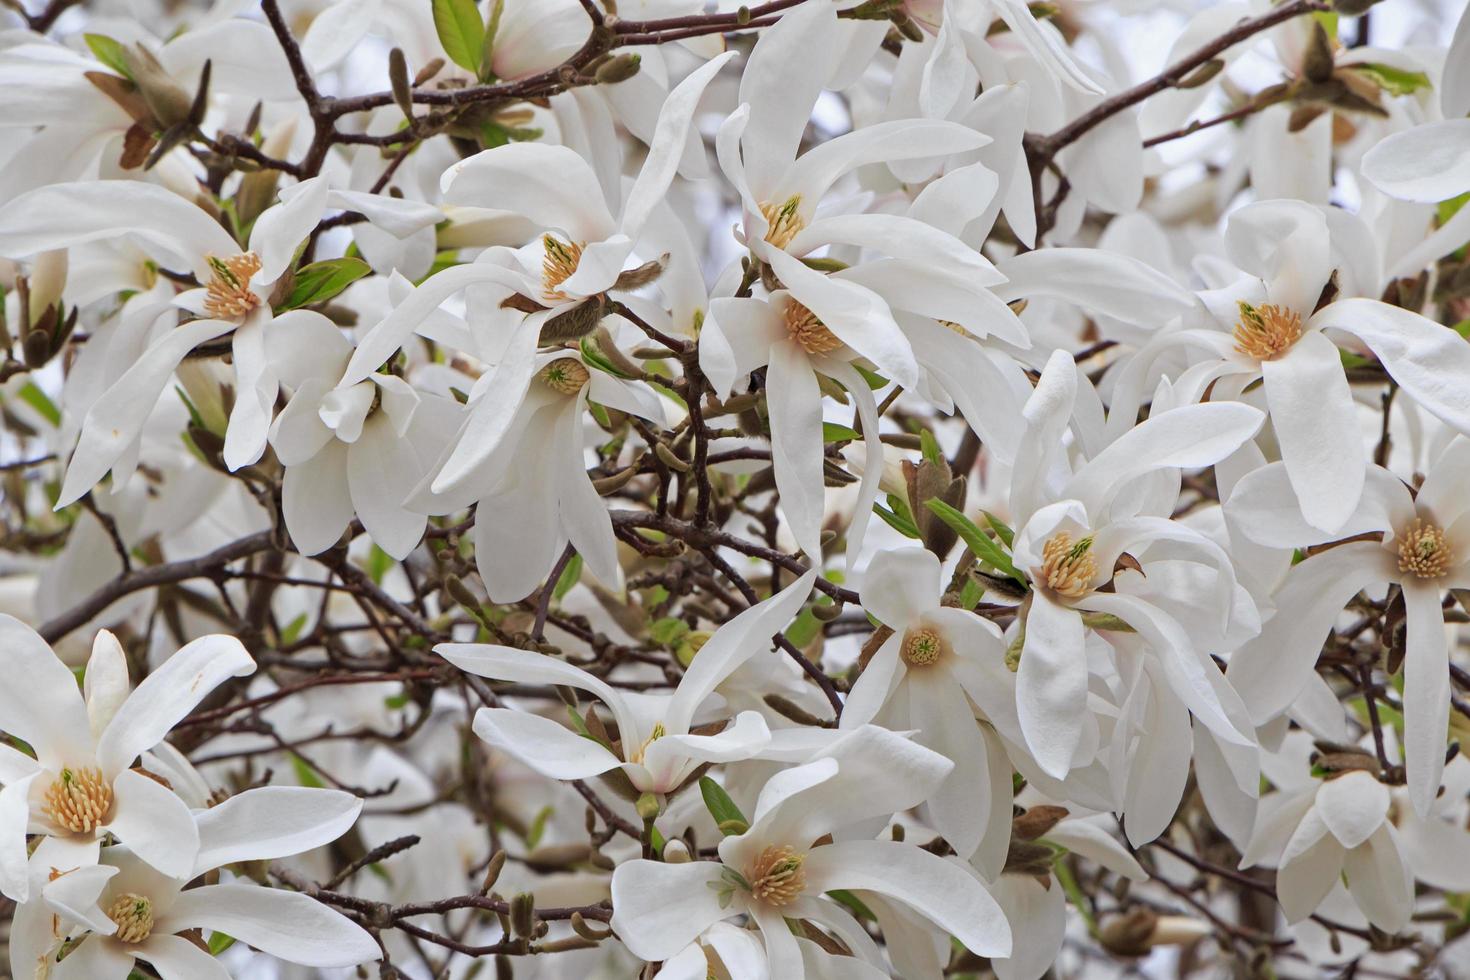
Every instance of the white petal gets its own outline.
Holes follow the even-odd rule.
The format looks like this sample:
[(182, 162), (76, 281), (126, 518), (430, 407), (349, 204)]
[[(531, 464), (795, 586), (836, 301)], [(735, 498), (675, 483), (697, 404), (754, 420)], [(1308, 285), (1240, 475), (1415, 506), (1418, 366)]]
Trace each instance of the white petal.
[(474, 731), (482, 740), (504, 751), (548, 778), (563, 780), (581, 779), (604, 773), (621, 765), (621, 761), (596, 742), (575, 733), (555, 721), (525, 712), (498, 708), (482, 708), (475, 714)]
[(92, 753), (92, 740), (85, 706), (74, 676), (39, 635), (14, 617), (0, 613), (0, 663), (9, 677), (26, 679), (24, 684), (0, 684), (0, 728), (31, 746), (43, 766), (55, 770), (75, 759), (87, 759)]
[(1422, 582), (1406, 581), (1403, 589), (1406, 617), (1406, 651), (1404, 665), (1404, 751), (1409, 791), (1416, 812), (1422, 817), (1429, 814), (1439, 791), (1444, 764), (1450, 708), (1450, 684), (1447, 667), (1450, 646), (1442, 611), (1440, 588)]
[(269, 318), (268, 310), (260, 308), (251, 313), (232, 335), (232, 356), (235, 373), (235, 401), (230, 414), (223, 453), (226, 464), (232, 471), (257, 462), (264, 451), (279, 387), (277, 379), (270, 370), (265, 344), (266, 340), (265, 323)]
[[(816, 203), (841, 176), (867, 164), (914, 160), (939, 159), (981, 147), (991, 142), (989, 137), (961, 124), (942, 120), (901, 119), (875, 123), (818, 144), (802, 155), (781, 182), (781, 194), (794, 193), (802, 197), (804, 214), (810, 214)], [(748, 147), (751, 141), (748, 137), (743, 145)], [(752, 186), (759, 186), (752, 176)]]
[(1401, 932), (1408, 924), (1414, 905), (1413, 884), (1398, 847), (1397, 837), (1391, 824), (1384, 823), (1364, 846), (1350, 850), (1345, 857), (1344, 866), (1350, 894), (1371, 923), (1390, 935)]
[(715, 298), (710, 302), (708, 315), (699, 336), (700, 365), (719, 397), (727, 397), (734, 386), (745, 375), (767, 363), (771, 346), (787, 338), (788, 334), (773, 303), (756, 299), (740, 298)]
[(142, 753), (162, 741), (169, 731), (215, 688), (229, 678), (245, 676), (255, 672), (255, 663), (238, 639), (230, 636), (215, 634), (198, 638), (180, 649), (142, 681), (118, 710), (98, 741), (97, 756), (100, 767), (109, 777), (127, 768)]
[(0, 792), (0, 892), (16, 903), (26, 902), (30, 896), (28, 867), (27, 828), (29, 817), (29, 795), (32, 782), (43, 773), (36, 772), (9, 783)]
[(167, 915), (154, 925), (156, 930), (175, 932), (194, 927), (222, 932), (267, 954), (302, 966), (345, 967), (378, 960), (382, 955), (377, 944), (367, 932), (346, 917), (302, 893), (251, 885), (225, 884), (190, 889), (181, 893)]
[(1129, 851), (1110, 834), (1102, 828), (1096, 818), (1065, 819), (1045, 835), (1045, 839), (1133, 881), (1142, 881), (1150, 877)]
[(513, 211), (525, 216), (540, 227), (572, 236), (574, 241), (591, 242), (606, 239), (617, 227), (589, 163), (568, 147), (536, 142), (516, 142), (482, 152), (453, 165), (442, 177), (445, 203)]
[(301, 182), (282, 193), (280, 202), (261, 213), (253, 225), (250, 236), (250, 249), (261, 259), (261, 268), (252, 278), (252, 285), (267, 285), (275, 283), (289, 268), (299, 246), (306, 240), (321, 218), (330, 188), (327, 178), (318, 176)]
[(1064, 890), (1054, 883), (1047, 888), (1034, 879), (1019, 875), (1004, 875), (992, 885), (995, 895), (1011, 924), (1014, 936), (1012, 956), (995, 960), (992, 965), (998, 980), (1039, 980), (1051, 967), (1059, 952), (1065, 935), (1066, 921), (1066, 898)]
[(433, 651), (460, 669), (487, 678), (520, 683), (568, 686), (591, 693), (614, 711), (620, 728), (627, 727), (636, 731), (635, 716), (628, 708), (621, 694), (597, 677), (582, 669), (542, 654), (508, 647), (484, 644), (443, 643), (436, 646)]
[(721, 866), (714, 862), (692, 862), (684, 864), (667, 864), (646, 860), (631, 860), (620, 864), (614, 872), (611, 885), (614, 911), (612, 925), (618, 936), (633, 954), (648, 961), (666, 960), (676, 955), (711, 925), (730, 914), (721, 909), (716, 889), (708, 886), (720, 884)]
[(131, 770), (120, 772), (113, 783), (114, 806), (111, 818), (105, 828), (127, 846), (142, 860), (170, 877), (185, 878), (193, 868), (198, 848), (198, 831), (188, 807), (174, 793), (152, 778)]
[(1012, 948), (1010, 927), (995, 900), (975, 876), (958, 865), (911, 845), (890, 841), (844, 841), (809, 850), (804, 863), (808, 890), (859, 889), (874, 891), (901, 900), (957, 938), (970, 951), (981, 956), (1009, 956)]
[(886, 640), (869, 661), (845, 698), (840, 725), (841, 729), (849, 729), (873, 722), (907, 673), (899, 654), (903, 639), (900, 633)]
[(1403, 482), (1388, 470), (1374, 465), (1366, 468), (1364, 488), (1357, 509), (1342, 526), (1332, 532), (1326, 532), (1307, 523), (1302, 516), (1284, 463), (1272, 463), (1251, 471), (1236, 484), (1224, 505), (1231, 522), (1251, 541), (1275, 548), (1308, 547), (1373, 531), (1393, 531), (1413, 520), (1415, 504)]
[(242, 860), (268, 860), (300, 854), (335, 840), (352, 826), (362, 808), (362, 801), (349, 793), (337, 790), (287, 786), (265, 786), (248, 790), (196, 815), (200, 844), (193, 875)]
[(398, 561), (404, 560), (422, 538), (427, 518), (406, 509), (403, 504), (423, 475), (425, 468), (419, 459), (412, 442), (394, 432), (390, 420), (384, 415), (369, 418), (360, 440), (347, 449), (347, 479), (352, 505), (367, 532), (384, 552)]
[(150, 963), (164, 980), (230, 980), (230, 973), (222, 963), (190, 941), (178, 936), (156, 933), (135, 948), (138, 958)]
[(1336, 531), (1352, 516), (1362, 492), (1366, 465), (1356, 409), (1337, 348), (1318, 331), (1309, 331), (1280, 359), (1262, 362), (1265, 394), (1287, 472), (1307, 522), (1327, 532)]
[(938, 607), (942, 590), (940, 561), (930, 552), (920, 546), (882, 551), (875, 555), (864, 573), (861, 595), (863, 607), (885, 625), (900, 633), (927, 613)]
[(303, 555), (315, 555), (336, 544), (352, 520), (353, 508), (347, 477), (347, 445), (332, 438), (309, 460), (287, 468), (283, 479), (282, 509), (287, 529), (297, 550)]
[(1012, 256), (999, 263), (999, 270), (1009, 279), (993, 291), (1006, 302), (1028, 297), (1049, 296), (1130, 323), (1152, 324), (1197, 308), (1197, 300), (1165, 275), (1132, 257), (1093, 248), (1047, 248), (1032, 250)]
[(1344, 850), (1334, 837), (1326, 834), (1279, 869), (1276, 880), (1277, 896), (1289, 923), (1300, 922), (1312, 914), (1322, 902), (1337, 882), (1346, 856)]
[(86, 666), (83, 691), (93, 737), (99, 736), (130, 692), (130, 685), (126, 655), (114, 634), (107, 630), (99, 630)]
[(55, 964), (48, 980), (126, 980), (132, 971), (134, 959), (121, 944), (104, 937), (93, 935), (86, 938), (63, 960)]
[(1362, 161), (1363, 176), (1386, 194), (1404, 200), (1433, 204), (1453, 198), (1470, 190), (1470, 119), (1459, 118), (1417, 126), (1389, 135), (1365, 154)]
[(1390, 802), (1389, 788), (1372, 775), (1361, 772), (1353, 772), (1325, 781), (1317, 792), (1315, 808), (1328, 829), (1346, 849), (1356, 848), (1370, 837), (1387, 818)]
[(919, 742), (953, 761), (956, 766), (928, 802), (935, 826), (959, 856), (967, 860), (974, 854), (987, 830), (990, 782), (985, 744), (978, 738), (977, 722), (963, 690), (940, 671), (912, 671), (908, 685), (911, 723), (917, 728)]
[(1032, 603), (1026, 619), (1024, 644), (1017, 674), (1017, 708), (1026, 743), (1043, 770), (1057, 778), (1065, 778), (1080, 739), (1087, 710), (1088, 674), (1084, 626), (1078, 613), (1038, 591), (1032, 594)]
[(821, 560), (820, 535), (824, 511), (824, 483), (822, 473), (822, 400), (818, 385), (807, 358), (793, 340), (773, 344), (766, 383), (766, 392), (771, 432), (771, 449), (780, 507), (800, 548), (815, 561)]

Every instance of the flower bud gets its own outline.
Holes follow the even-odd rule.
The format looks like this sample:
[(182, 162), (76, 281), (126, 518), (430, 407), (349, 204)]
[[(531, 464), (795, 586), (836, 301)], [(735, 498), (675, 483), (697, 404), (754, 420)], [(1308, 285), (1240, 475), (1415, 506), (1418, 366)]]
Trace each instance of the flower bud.
[(662, 856), (664, 863), (677, 864), (688, 863), (691, 859), (690, 852), (682, 840), (676, 838), (667, 842), (663, 850)]
[(166, 129), (187, 121), (195, 100), (176, 83), (153, 54), (141, 44), (135, 44), (131, 49), (123, 48), (123, 55), (130, 73), (153, 117)]
[(610, 59), (597, 68), (595, 75), (596, 82), (600, 84), (614, 84), (631, 78), (638, 73), (641, 67), (641, 56), (634, 53), (626, 53)]

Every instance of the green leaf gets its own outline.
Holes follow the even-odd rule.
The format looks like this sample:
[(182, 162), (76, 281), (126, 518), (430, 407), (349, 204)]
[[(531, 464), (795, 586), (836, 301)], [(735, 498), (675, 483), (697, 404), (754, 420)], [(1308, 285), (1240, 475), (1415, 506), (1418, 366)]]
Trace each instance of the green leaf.
[(433, 20), (440, 40), (447, 56), (461, 67), (478, 75), (484, 50), (485, 25), (473, 0), (431, 0)]
[(122, 44), (112, 38), (105, 35), (89, 33), (84, 35), (84, 40), (98, 61), (131, 81), (133, 80)]
[(943, 455), (938, 443), (933, 434), (927, 430), (923, 430), (919, 433), (920, 443), (920, 449), (922, 457), (932, 463), (937, 464), (943, 460)]
[(901, 534), (912, 539), (919, 539), (920, 535), (915, 522), (907, 504), (902, 498), (890, 493), (888, 498), (889, 509), (884, 508), (881, 504), (874, 503), (874, 511), (888, 524)]
[(988, 512), (981, 511), (987, 522), (1007, 548), (1013, 548), (1014, 532), (1011, 527)]
[(848, 890), (840, 889), (826, 892), (827, 896), (847, 907), (859, 917), (876, 922), (876, 916), (864, 903)]
[(1447, 222), (1463, 207), (1470, 202), (1470, 191), (1437, 203), (1437, 222), (1442, 226)]
[(723, 827), (737, 823), (749, 826), (746, 818), (721, 785), (707, 775), (699, 779), (700, 791), (706, 806), (716, 824)]
[(786, 632), (787, 639), (799, 649), (805, 647), (814, 640), (821, 629), (821, 625), (810, 608), (806, 608), (798, 615)]
[(360, 259), (344, 257), (312, 263), (296, 271), (291, 291), (285, 301), (275, 309), (278, 313), (324, 302), (340, 294), (347, 286), (372, 272), (370, 266)]
[(924, 503), (930, 510), (956, 532), (978, 559), (991, 565), (1023, 586), (1029, 587), (1029, 582), (1015, 567), (1010, 557), (991, 539), (959, 511), (939, 499), (930, 499)]
[(1451, 327), (1463, 337), (1470, 339), (1470, 319), (1466, 319)]
[(493, 62), (492, 58), (494, 46), (504, 6), (504, 0), (492, 0), (482, 40), (479, 75), (480, 81), (491, 81), (495, 77), (492, 68)]
[(562, 572), (553, 590), (553, 597), (559, 601), (576, 585), (580, 578), (583, 568), (583, 559), (579, 553), (574, 553)]
[(835, 423), (823, 422), (823, 443), (844, 442), (850, 442), (862, 438), (858, 432), (850, 427)]
[(1408, 95), (1422, 88), (1430, 87), (1431, 81), (1426, 73), (1406, 70), (1381, 63), (1364, 63), (1348, 66), (1353, 70), (1369, 77), (1388, 93), (1395, 96)]
[(299, 637), (307, 621), (307, 614), (303, 612), (297, 615), (286, 627), (282, 632), (280, 638), (281, 645), (290, 645)]
[(320, 777), (316, 771), (306, 760), (296, 753), (290, 753), (289, 758), (298, 781), (303, 786), (311, 788), (325, 788), (326, 784)]
[(972, 576), (967, 576), (961, 590), (959, 599), (961, 607), (967, 610), (973, 610), (983, 597), (984, 593), (984, 588), (977, 579)]
[(890, 383), (889, 380), (876, 372), (868, 369), (854, 362), (852, 366), (864, 379), (869, 385), (871, 389), (878, 390)]
[(382, 585), (383, 578), (395, 563), (394, 559), (375, 544), (372, 544), (370, 551), (366, 570), (376, 585)]
[(525, 836), (525, 843), (528, 849), (536, 848), (544, 835), (548, 820), (553, 815), (554, 809), (551, 805), (547, 805), (537, 812)]
[(212, 933), (208, 942), (208, 950), (211, 955), (218, 955), (232, 946), (236, 942), (234, 938), (222, 932), (216, 931)]
[(690, 628), (686, 622), (678, 618), (666, 617), (654, 621), (649, 628), (650, 637), (655, 643), (665, 647), (672, 647), (682, 640), (690, 632)]
[(18, 394), (22, 401), (29, 405), (53, 426), (59, 425), (61, 420), (61, 414), (59, 410), (46, 394), (32, 381), (25, 384), (21, 387)]

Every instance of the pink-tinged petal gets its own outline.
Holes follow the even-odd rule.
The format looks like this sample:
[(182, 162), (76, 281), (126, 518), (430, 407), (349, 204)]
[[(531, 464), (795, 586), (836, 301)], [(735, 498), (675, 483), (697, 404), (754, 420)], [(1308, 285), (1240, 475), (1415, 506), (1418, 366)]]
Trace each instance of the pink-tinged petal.
[(1084, 627), (1079, 614), (1039, 591), (1034, 592), (1024, 626), (1025, 634), (1017, 677), (1017, 708), (1026, 743), (1042, 770), (1056, 778), (1065, 778), (1079, 743), (1087, 710), (1088, 673)]
[(301, 463), (287, 467), (282, 484), (282, 510), (288, 532), (297, 551), (304, 555), (315, 555), (331, 547), (339, 541), (353, 518), (354, 512), (347, 476), (347, 445), (335, 439), (327, 441), (315, 455)]
[(105, 829), (130, 848), (137, 857), (170, 877), (185, 878), (194, 867), (199, 842), (198, 831), (187, 805), (159, 782), (134, 770), (127, 770), (118, 774), (113, 783), (114, 803), (112, 815)]
[(794, 341), (787, 340), (772, 346), (765, 387), (771, 436), (771, 451), (780, 507), (800, 548), (815, 561), (821, 560), (820, 534), (825, 507), (823, 471), (822, 395), (808, 358)]
[(1317, 312), (1310, 321), (1313, 327), (1341, 329), (1356, 336), (1373, 351), (1391, 377), (1424, 408), (1461, 432), (1470, 434), (1470, 388), (1460, 380), (1470, 376), (1470, 342), (1451, 329), (1413, 312), (1369, 299), (1354, 298), (1338, 301)]
[(287, 786), (265, 786), (244, 791), (196, 815), (200, 846), (195, 864), (194, 875), (238, 861), (275, 859), (300, 854), (335, 840), (351, 828), (362, 808), (362, 801), (349, 793), (337, 790)]
[(619, 864), (610, 883), (614, 910), (612, 925), (618, 936), (634, 955), (649, 961), (666, 960), (676, 955), (712, 925), (736, 911), (721, 909), (717, 887), (722, 884), (719, 863), (702, 861), (683, 864), (668, 864), (646, 860), (632, 860)]
[(29, 796), (32, 784), (38, 776), (49, 778), (41, 772), (34, 772), (29, 775), (9, 783), (0, 792), (0, 894), (18, 903), (25, 903), (30, 897), (28, 866), (27, 831), (29, 819)]
[(959, 856), (967, 860), (975, 853), (988, 828), (986, 821), (991, 783), (985, 746), (980, 737), (973, 711), (963, 690), (944, 670), (918, 670), (910, 671), (908, 685), (910, 722), (917, 730), (915, 740), (954, 762), (956, 766), (927, 803), (935, 826)]
[(91, 758), (93, 746), (85, 705), (73, 674), (36, 632), (12, 616), (0, 613), (0, 663), (9, 677), (26, 679), (24, 684), (0, 684), (0, 728), (30, 745), (44, 767), (55, 770), (66, 764), (76, 764)]
[(1437, 584), (1408, 578), (1403, 583), (1406, 618), (1406, 651), (1404, 663), (1403, 713), (1404, 717), (1404, 751), (1409, 792), (1415, 810), (1421, 817), (1429, 814), (1439, 791), (1445, 756), (1451, 697), (1447, 667), (1450, 647), (1441, 605), (1441, 594)]
[(617, 229), (594, 173), (585, 159), (567, 147), (535, 142), (518, 142), (479, 153), (450, 167), (442, 179), (445, 203), (518, 212), (545, 229), (571, 236), (574, 241), (591, 242), (606, 239)]
[(1319, 331), (1309, 331), (1281, 358), (1261, 363), (1267, 404), (1290, 481), (1307, 522), (1329, 533), (1337, 530), (1353, 515), (1362, 492), (1366, 463), (1356, 409), (1337, 348)]
[(1293, 567), (1273, 598), (1279, 612), (1264, 624), (1261, 634), (1231, 656), (1228, 678), (1245, 703), (1253, 722), (1260, 725), (1286, 710), (1302, 690), (1315, 667), (1318, 651), (1349, 600), (1367, 585), (1398, 579), (1396, 563), (1378, 542), (1352, 542), (1317, 554)]
[(1403, 931), (1409, 923), (1414, 904), (1413, 882), (1399, 848), (1397, 835), (1392, 825), (1385, 822), (1365, 845), (1349, 851), (1345, 857), (1343, 869), (1346, 875), (1349, 892), (1369, 922), (1390, 935)]
[(1278, 870), (1276, 882), (1277, 896), (1289, 923), (1297, 923), (1309, 917), (1319, 906), (1339, 879), (1346, 853), (1336, 839), (1330, 835), (1324, 835), (1294, 856)]
[(1414, 518), (1415, 504), (1402, 480), (1386, 469), (1372, 465), (1366, 466), (1363, 489), (1357, 508), (1344, 524), (1331, 533), (1307, 523), (1302, 515), (1285, 464), (1279, 462), (1265, 465), (1248, 473), (1235, 485), (1225, 503), (1225, 510), (1233, 528), (1238, 528), (1249, 540), (1268, 547), (1281, 548), (1308, 547), (1375, 531), (1396, 531)]
[(883, 298), (852, 281), (823, 275), (786, 253), (773, 250), (767, 259), (794, 299), (815, 314), (834, 335), (854, 351), (872, 361), (879, 371), (906, 388), (914, 387), (917, 382), (917, 364), (910, 344), (893, 318), (890, 308)]
[(1324, 782), (1317, 792), (1315, 807), (1326, 827), (1344, 848), (1353, 849), (1364, 843), (1387, 819), (1390, 802), (1390, 790), (1374, 776), (1364, 772), (1352, 772)]
[(321, 218), (330, 188), (327, 178), (318, 176), (308, 179), (283, 191), (280, 202), (260, 214), (253, 225), (250, 236), (250, 249), (261, 259), (261, 268), (252, 278), (252, 286), (267, 287), (277, 281), (289, 268), (299, 246), (306, 240)]
[(998, 904), (975, 875), (957, 863), (935, 856), (915, 846), (891, 841), (843, 841), (807, 851), (804, 866), (809, 892), (849, 889), (869, 890), (900, 900), (956, 938), (972, 952), (982, 956), (1009, 956), (1012, 949), (1010, 928)]
[(0, 208), (0, 254), (19, 259), (41, 252), (128, 236), (139, 241), (171, 269), (192, 271), (203, 283), (213, 274), (204, 258), (209, 255), (227, 258), (242, 251), (222, 226), (195, 204), (157, 184), (132, 180), (96, 180), (49, 185), (19, 196)]
[(230, 973), (222, 963), (190, 941), (176, 935), (151, 935), (144, 943), (135, 947), (137, 957), (153, 966), (163, 980), (230, 980)]
[(264, 452), (279, 385), (275, 375), (270, 371), (266, 345), (265, 323), (269, 320), (269, 311), (262, 307), (253, 311), (232, 335), (232, 356), (235, 374), (235, 401), (230, 414), (223, 453), (226, 464), (232, 471), (257, 462)]
[(1123, 435), (1081, 467), (1068, 483), (1062, 495), (1082, 501), (1089, 514), (1100, 514), (1124, 484), (1137, 477), (1160, 469), (1205, 467), (1220, 461), (1238, 448), (1260, 429), (1265, 417), (1258, 409), (1238, 402), (1212, 402), (1175, 408), (1155, 415)]
[(56, 507), (60, 508), (74, 502), (94, 487), (108, 471), (134, 446), (170, 377), (189, 351), (234, 329), (235, 323), (221, 320), (197, 320), (171, 330), (147, 349), (139, 359), (98, 398), (87, 412), (79, 441), (69, 463), (65, 480)]
[(474, 718), (474, 731), (482, 740), (514, 757), (548, 778), (563, 780), (582, 779), (608, 772), (622, 764), (620, 760), (599, 744), (572, 731), (556, 721), (526, 712), (497, 708), (481, 708)]
[(348, 967), (380, 959), (381, 949), (368, 933), (346, 917), (302, 893), (252, 885), (226, 884), (189, 889), (181, 893), (168, 913), (155, 924), (155, 931), (178, 932), (194, 927), (222, 932), (266, 954), (300, 965), (325, 968)]
[(87, 937), (62, 960), (54, 964), (48, 980), (126, 980), (132, 971), (135, 959), (122, 944), (108, 938), (94, 934)]
[(911, 547), (880, 552), (873, 557), (863, 576), (861, 594), (863, 607), (885, 625), (901, 633), (927, 613), (939, 608), (939, 598), (942, 592), (942, 569), (938, 558), (926, 549)]
[(257, 666), (238, 639), (213, 633), (186, 644), (143, 680), (118, 710), (98, 740), (97, 760), (104, 773), (110, 777), (123, 771), (145, 751), (162, 741), (171, 729), (220, 684), (232, 677), (248, 676)]
[(699, 650), (680, 681), (668, 704), (664, 718), (666, 729), (671, 734), (687, 732), (697, 710), (723, 681), (755, 654), (771, 648), (773, 637), (784, 630), (798, 614), (810, 593), (818, 572), (814, 569), (804, 574), (780, 592), (744, 610), (713, 633)]
[(1453, 198), (1470, 190), (1470, 119), (1452, 119), (1417, 126), (1389, 135), (1365, 154), (1362, 161), (1363, 176), (1385, 194), (1404, 200), (1433, 204)]

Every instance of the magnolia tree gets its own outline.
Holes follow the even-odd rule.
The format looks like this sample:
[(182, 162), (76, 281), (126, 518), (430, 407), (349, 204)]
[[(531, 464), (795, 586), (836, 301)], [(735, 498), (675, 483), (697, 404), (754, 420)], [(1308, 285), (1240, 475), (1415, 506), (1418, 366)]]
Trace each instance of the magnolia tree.
[(1463, 976), (1470, 950), (1470, 630), (1470, 17), (1458, 1), (1025, 2), (1015, 0), (219, 0), (5, 0), (0, 15), (0, 518), (0, 879), (10, 975), (20, 980), (541, 977), (760, 980), (1084, 976)]

